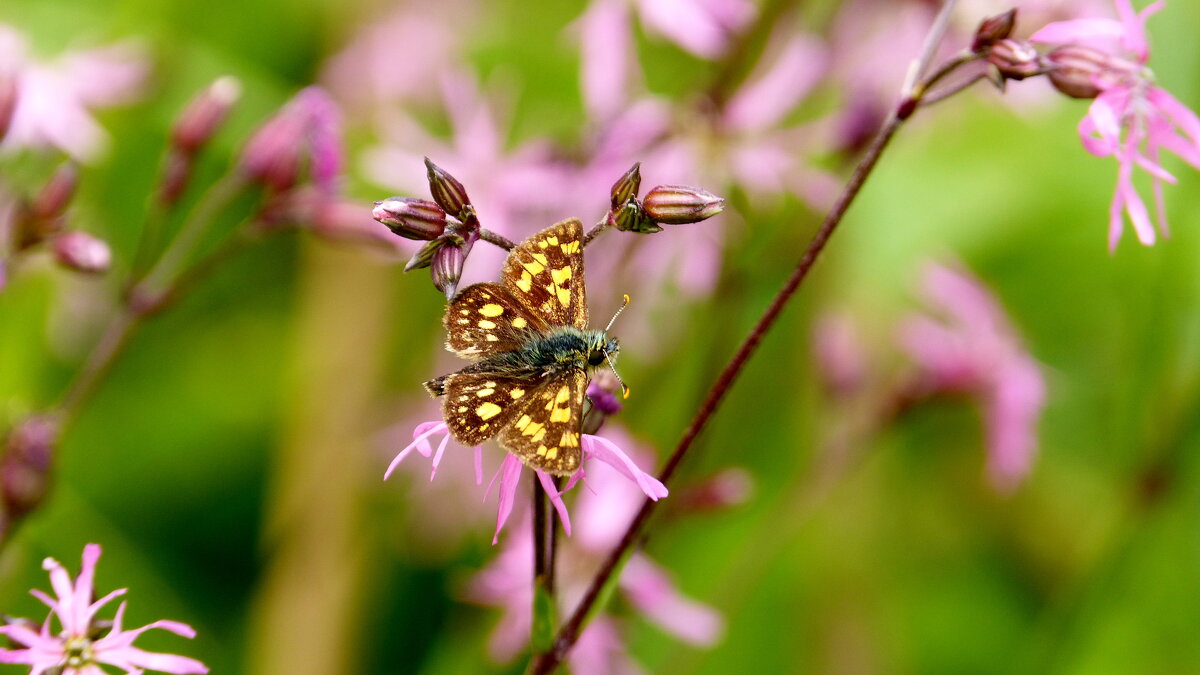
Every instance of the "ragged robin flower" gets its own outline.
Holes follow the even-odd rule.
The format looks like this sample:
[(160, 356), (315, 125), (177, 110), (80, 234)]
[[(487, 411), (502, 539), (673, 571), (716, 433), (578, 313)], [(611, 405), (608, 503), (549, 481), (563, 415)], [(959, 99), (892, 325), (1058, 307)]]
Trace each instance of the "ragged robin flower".
[[(110, 624), (97, 620), (96, 614), (106, 604), (125, 593), (125, 589), (118, 589), (94, 601), (93, 587), (96, 564), (101, 554), (100, 545), (89, 544), (84, 548), (80, 573), (73, 582), (65, 568), (52, 558), (47, 558), (42, 566), (49, 572), (56, 599), (36, 589), (30, 592), (49, 607), (52, 613), (39, 628), (31, 621), (18, 619), (0, 627), (0, 633), (23, 647), (18, 649), (0, 648), (0, 663), (23, 664), (31, 667), (30, 675), (57, 673), (64, 675), (103, 675), (102, 665), (116, 666), (129, 675), (141, 674), (144, 669), (183, 675), (208, 673), (208, 668), (199, 661), (183, 656), (148, 652), (132, 646), (137, 637), (146, 630), (158, 628), (189, 638), (194, 637), (195, 631), (184, 623), (162, 620), (131, 630), (123, 629), (125, 602), (121, 604)], [(51, 632), (51, 620), (56, 616), (61, 630), (56, 634)]]
[(1118, 19), (1091, 18), (1050, 23), (1029, 38), (1036, 42), (1059, 45), (1045, 56), (1052, 66), (1049, 77), (1060, 91), (1072, 97), (1094, 99), (1078, 128), (1085, 150), (1099, 157), (1114, 156), (1118, 163), (1117, 184), (1109, 215), (1109, 247), (1114, 250), (1124, 230), (1124, 215), (1127, 215), (1141, 244), (1150, 245), (1156, 241), (1156, 232), (1146, 206), (1133, 183), (1134, 168), (1138, 166), (1150, 175), (1158, 225), (1164, 236), (1168, 232), (1161, 182), (1175, 183), (1175, 179), (1160, 163), (1162, 149), (1172, 152), (1194, 167), (1200, 169), (1200, 117), (1156, 84), (1148, 67), (1149, 50), (1145, 29), (1146, 19), (1166, 6), (1162, 1), (1152, 3), (1137, 13), (1129, 0), (1115, 0)]

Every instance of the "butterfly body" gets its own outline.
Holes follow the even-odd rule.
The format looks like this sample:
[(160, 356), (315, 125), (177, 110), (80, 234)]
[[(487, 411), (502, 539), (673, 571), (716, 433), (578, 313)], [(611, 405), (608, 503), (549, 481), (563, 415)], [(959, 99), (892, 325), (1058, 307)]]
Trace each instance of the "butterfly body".
[(453, 437), (468, 447), (495, 437), (500, 445), (533, 468), (567, 476), (579, 468), (583, 399), (589, 370), (619, 352), (619, 343), (604, 331), (587, 328), (582, 249), (582, 224), (573, 218), (554, 225), (515, 246), (503, 267), (501, 282), (476, 284), (463, 289), (448, 306), (444, 322), (448, 332), (447, 349), (475, 362), (460, 370), (424, 383), (431, 395), (443, 397), (443, 416)]

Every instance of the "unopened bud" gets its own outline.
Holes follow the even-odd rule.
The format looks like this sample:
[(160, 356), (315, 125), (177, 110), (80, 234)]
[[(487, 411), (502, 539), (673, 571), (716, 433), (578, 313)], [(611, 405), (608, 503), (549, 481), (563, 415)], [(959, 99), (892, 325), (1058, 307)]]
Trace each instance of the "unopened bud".
[(623, 406), (620, 395), (616, 392), (621, 391), (620, 383), (610, 371), (600, 369), (593, 377), (586, 390), (586, 404), (582, 422), (582, 433), (593, 435), (597, 433), (607, 418), (620, 412)]
[(611, 187), (611, 205), (613, 209), (617, 209), (621, 207), (630, 200), (636, 198), (639, 191), (641, 178), (640, 173), (640, 162), (635, 164)]
[(621, 207), (610, 213), (612, 225), (619, 230), (645, 234), (650, 234), (662, 231), (661, 227), (656, 224), (646, 215), (641, 206), (636, 200), (630, 200)]
[(67, 162), (60, 166), (43, 187), (33, 201), (30, 207), (30, 215), (34, 218), (45, 221), (51, 220), (61, 215), (73, 196), (77, 186), (79, 173), (77, 165), (71, 162)]
[(17, 99), (19, 94), (17, 77), (14, 72), (0, 72), (0, 140), (4, 139), (10, 127), (16, 107)]
[(288, 191), (299, 180), (302, 147), (305, 142), (306, 128), (304, 120), (297, 115), (291, 114), (285, 109), (263, 125), (248, 141), (242, 156), (241, 168), (248, 177), (280, 192)]
[(397, 196), (376, 202), (372, 214), (374, 219), (385, 225), (396, 235), (413, 240), (432, 240), (441, 235), (446, 227), (446, 212), (434, 202), (418, 199)]
[(445, 212), (463, 220), (463, 211), (470, 203), (470, 199), (462, 183), (425, 157), (428, 179), (432, 196), (435, 202), (443, 208)]
[(1004, 39), (992, 45), (988, 51), (987, 61), (998, 70), (1004, 79), (1019, 80), (1045, 73), (1047, 69), (1046, 63), (1031, 43), (1022, 40)]
[(447, 242), (443, 238), (439, 238), (428, 242), (412, 256), (405, 266), (403, 271), (408, 272), (416, 269), (420, 269), (430, 267), (434, 256)]
[(980, 52), (1001, 40), (1007, 39), (1016, 25), (1017, 8), (1013, 8), (1004, 13), (986, 18), (979, 24), (970, 49), (975, 52)]
[(175, 204), (186, 189), (192, 175), (193, 165), (193, 156), (176, 151), (169, 151), (164, 162), (161, 175), (161, 182), (158, 198), (163, 205), (168, 206)]
[(465, 263), (466, 256), (463, 250), (466, 247), (448, 244), (437, 249), (432, 257), (431, 268), (431, 276), (434, 286), (445, 294), (447, 301), (452, 300), (457, 290), (457, 286), (462, 274)]
[(58, 437), (58, 426), (51, 419), (44, 417), (29, 417), (12, 430), (7, 441), (4, 455), (0, 462), (0, 485), (7, 517), (14, 518), (26, 514), (38, 506), (47, 493), (54, 452)]
[(109, 247), (104, 241), (84, 232), (78, 231), (71, 231), (54, 237), (52, 244), (53, 254), (60, 264), (70, 269), (84, 273), (95, 274), (101, 273), (107, 270), (111, 262), (111, 253)]
[(657, 223), (668, 224), (685, 224), (699, 222), (721, 213), (724, 207), (724, 200), (706, 191), (689, 186), (668, 185), (653, 187), (643, 200), (643, 208), (647, 216)]
[(241, 85), (236, 78), (225, 76), (216, 80), (189, 102), (175, 124), (172, 134), (172, 143), (175, 149), (186, 155), (192, 155), (199, 151), (218, 130), (232, 108), (241, 95)]
[(1094, 98), (1102, 92), (1106, 83), (1120, 79), (1129, 73), (1135, 66), (1090, 47), (1079, 45), (1067, 45), (1053, 50), (1045, 56), (1049, 68), (1048, 75), (1054, 87), (1064, 94), (1073, 98), (1090, 99)]

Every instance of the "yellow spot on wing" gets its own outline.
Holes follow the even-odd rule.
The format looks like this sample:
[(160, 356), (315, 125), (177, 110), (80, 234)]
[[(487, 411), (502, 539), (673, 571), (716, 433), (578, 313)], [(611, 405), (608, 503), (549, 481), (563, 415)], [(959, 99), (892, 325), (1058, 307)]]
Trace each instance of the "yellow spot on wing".
[(478, 327), (487, 330), (495, 329), (498, 325), (494, 322), (486, 319), (478, 321)]
[(529, 293), (532, 287), (532, 277), (528, 271), (523, 271), (521, 279), (515, 281), (515, 284), (522, 292)]
[(481, 398), (489, 396), (496, 391), (492, 388), (486, 388), (480, 390), (476, 392), (476, 396)]
[(486, 317), (495, 317), (503, 314), (504, 310), (502, 306), (498, 304), (490, 303), (482, 306), (479, 310), (480, 314)]
[(571, 412), (569, 408), (557, 408), (552, 411), (549, 420), (551, 422), (568, 422), (571, 418)]
[(530, 442), (539, 442), (545, 435), (546, 431), (544, 427), (541, 427), (532, 437)]
[(578, 447), (579, 444), (577, 435), (571, 432), (564, 432), (561, 437), (559, 445), (565, 447)]
[(556, 395), (555, 399), (555, 403), (561, 403), (565, 402), (569, 399), (570, 395), (570, 388), (564, 385), (560, 389)]
[(498, 338), (493, 334), (487, 334), (486, 337), (486, 341), (490, 342), (494, 341), (498, 341)]
[(569, 255), (578, 252), (580, 247), (580, 242), (577, 240), (561, 245), (560, 248), (564, 254)]
[(487, 420), (499, 414), (502, 410), (499, 405), (489, 402), (485, 402), (477, 408), (475, 412), (476, 412), (482, 420)]
[(509, 392), (511, 396), (514, 400), (520, 398), (524, 395), (525, 391), (522, 389), (514, 389)]
[(568, 265), (559, 269), (552, 270), (551, 274), (553, 282), (557, 285), (561, 286), (565, 282), (570, 279), (572, 275), (572, 270)]
[(564, 307), (568, 307), (570, 304), (570, 293), (568, 289), (559, 288), (557, 292), (557, 296), (558, 300)]
[(527, 327), (527, 321), (522, 317), (517, 317), (512, 320), (512, 325), (514, 328), (521, 329)]
[(535, 275), (539, 274), (546, 268), (540, 263), (535, 261), (531, 262), (523, 263), (523, 266), (530, 274)]
[(551, 460), (556, 458), (558, 451), (558, 447), (553, 447), (548, 450), (546, 454), (546, 458)]
[(531, 417), (528, 415), (523, 415), (516, 423), (514, 426), (519, 430), (523, 430), (531, 421)]
[(551, 237), (547, 237), (545, 241), (550, 245), (559, 245), (558, 237), (554, 236), (549, 236)]
[[(531, 257), (538, 263), (544, 267), (548, 264), (548, 259), (544, 254), (538, 253), (530, 253)], [(538, 272), (534, 272), (535, 274)]]

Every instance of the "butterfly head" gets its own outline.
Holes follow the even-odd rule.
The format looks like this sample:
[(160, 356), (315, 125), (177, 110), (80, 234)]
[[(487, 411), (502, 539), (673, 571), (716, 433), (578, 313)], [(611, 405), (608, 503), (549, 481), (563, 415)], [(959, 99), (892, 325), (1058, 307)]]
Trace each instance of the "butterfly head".
[(619, 352), (619, 341), (615, 338), (608, 337), (606, 333), (601, 331), (595, 331), (587, 336), (587, 362), (590, 367), (599, 367), (607, 360), (616, 356)]

